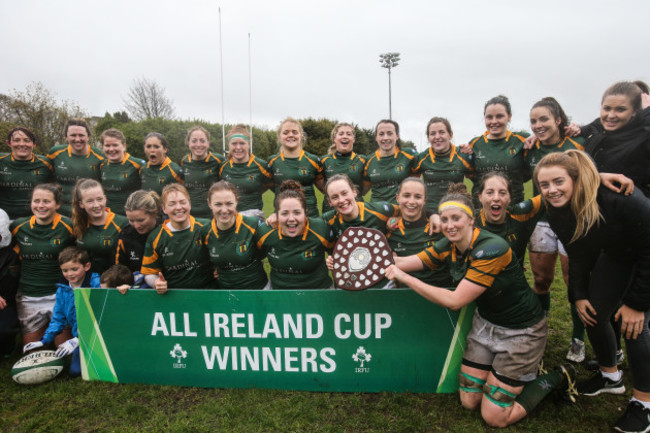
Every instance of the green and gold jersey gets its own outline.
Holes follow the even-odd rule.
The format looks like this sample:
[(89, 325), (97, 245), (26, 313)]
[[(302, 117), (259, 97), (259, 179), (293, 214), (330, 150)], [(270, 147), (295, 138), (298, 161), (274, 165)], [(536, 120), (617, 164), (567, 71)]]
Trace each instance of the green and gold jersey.
[(527, 282), (523, 272), (506, 241), (500, 237), (486, 231), (474, 228), (472, 240), (467, 251), (461, 255), (452, 242), (445, 238), (418, 254), (424, 265), (432, 269), (444, 263), (448, 264), (455, 286), (463, 279), (484, 287), (485, 291), (475, 301), (479, 312), (483, 318), (496, 325), (512, 329), (521, 329), (529, 327), (541, 320), (544, 314), (539, 301)]
[(177, 164), (171, 161), (170, 157), (166, 157), (162, 164), (158, 165), (151, 165), (149, 161), (141, 170), (141, 185), (142, 189), (147, 190), (154, 191), (160, 195), (165, 185), (173, 183), (184, 183), (183, 178), (183, 173), (181, 167)]
[(78, 246), (84, 249), (89, 253), (91, 264), (91, 272), (102, 273), (115, 263), (115, 252), (121, 230), (128, 225), (128, 219), (124, 216), (118, 215), (107, 208), (108, 213), (105, 224), (100, 226), (96, 225), (88, 224), (86, 231), (82, 238), (76, 241)]
[(168, 288), (177, 289), (183, 288), (204, 289), (213, 289), (218, 287), (213, 275), (212, 268), (207, 250), (204, 246), (204, 240), (202, 236), (202, 224), (193, 217), (190, 217), (190, 227), (184, 230), (174, 231), (170, 228), (171, 224), (169, 219), (149, 234), (146, 244), (142, 264), (141, 273), (145, 275), (155, 275), (161, 271), (168, 284)]
[(392, 204), (396, 204), (396, 195), (402, 180), (411, 175), (415, 157), (407, 151), (395, 147), (394, 155), (386, 157), (381, 157), (379, 149), (368, 158), (364, 170), (364, 182), (370, 182), (372, 190), (371, 201), (375, 202), (384, 201), (388, 202)]
[(295, 237), (282, 236), (280, 229), (274, 229), (265, 225), (259, 226), (257, 247), (267, 258), (271, 267), (270, 279), (273, 289), (325, 289), (333, 286), (325, 261), (327, 251), (331, 250), (333, 237), (330, 229), (321, 218), (308, 218), (302, 234)]
[(233, 290), (252, 289), (259, 290), (264, 288), (268, 281), (259, 253), (255, 246), (256, 242), (254, 238), (259, 224), (258, 218), (253, 216), (249, 217), (237, 214), (234, 226), (227, 230), (219, 230), (215, 220), (204, 227), (205, 238), (205, 245), (208, 250), (212, 264), (217, 270), (219, 277), (219, 289)]
[(237, 187), (239, 199), (237, 209), (239, 212), (251, 209), (263, 209), (263, 204), (262, 195), (265, 189), (273, 186), (273, 177), (266, 162), (250, 153), (249, 161), (245, 163), (235, 163), (232, 158), (227, 161), (222, 165), (220, 174), (222, 179), (231, 183)]
[(134, 157), (126, 152), (121, 162), (111, 162), (106, 158), (100, 165), (101, 177), (101, 181), (107, 200), (107, 206), (116, 212), (121, 215), (125, 215), (124, 206), (129, 195), (133, 192), (141, 188), (141, 183), (140, 170), (146, 163), (142, 160)]
[[(538, 139), (535, 144), (531, 149), (525, 150), (524, 157), (527, 165), (531, 174), (535, 171), (534, 170), (541, 159), (546, 155), (557, 152), (562, 152), (573, 149), (584, 151), (585, 140), (581, 137), (566, 137), (558, 143), (554, 145), (543, 145)], [(534, 184), (534, 194), (539, 194), (537, 188)]]
[[(363, 181), (363, 172), (366, 161), (364, 157), (353, 152), (346, 154), (342, 154), (338, 152), (326, 155), (321, 158), (321, 162), (323, 166), (325, 181), (337, 174), (343, 174), (348, 176), (357, 189), (357, 200), (363, 201), (362, 193)], [(322, 212), (324, 213), (331, 210), (327, 198), (324, 196), (322, 204)]]
[(524, 192), (523, 185), (531, 176), (524, 158), (524, 151), (523, 147), (525, 138), (510, 131), (507, 131), (506, 137), (501, 139), (488, 139), (488, 132), (471, 140), (469, 144), (473, 151), (471, 159), (474, 170), (474, 185), (472, 193), (475, 207), (479, 209), (478, 194), (478, 187), (484, 175), (493, 171), (504, 173), (510, 179), (512, 186), (512, 201), (518, 203), (524, 201)]
[[(411, 222), (405, 220), (401, 218), (397, 229), (386, 234), (390, 248), (399, 256), (403, 257), (417, 254), (434, 245), (434, 243), (445, 237), (440, 233), (435, 233), (429, 236), (429, 221), (425, 214), (419, 220)], [(447, 265), (443, 263), (434, 270), (427, 269), (420, 271), (411, 272), (409, 274), (428, 284), (440, 287), (451, 287), (454, 285)]]
[(322, 216), (332, 230), (335, 238), (339, 238), (344, 231), (349, 227), (363, 227), (376, 229), (385, 234), (387, 231), (387, 222), (388, 218), (398, 213), (398, 206), (385, 202), (371, 202), (367, 203), (361, 202), (357, 202), (359, 209), (359, 215), (354, 219), (350, 221), (346, 221), (339, 213), (332, 210)]
[(49, 160), (43, 156), (34, 154), (30, 160), (15, 160), (12, 154), (4, 154), (0, 156), (0, 208), (4, 210), (12, 220), (17, 218), (26, 217), (31, 215), (31, 197), (33, 189), (38, 184), (50, 182), (53, 176), (53, 170)]
[(291, 158), (285, 157), (283, 152), (272, 156), (268, 161), (268, 165), (273, 177), (275, 188), (275, 194), (279, 194), (279, 188), (283, 180), (292, 179), (298, 182), (302, 185), (304, 194), (307, 200), (308, 216), (317, 216), (319, 215), (314, 188), (314, 183), (319, 179), (323, 179), (323, 167), (318, 157), (302, 150), (297, 158)]
[(459, 154), (455, 146), (452, 145), (448, 152), (436, 154), (431, 147), (417, 156), (413, 166), (412, 173), (416, 175), (421, 175), (426, 188), (427, 199), (425, 208), (431, 212), (438, 213), (438, 207), (440, 199), (447, 193), (450, 183), (459, 183), (463, 182), (465, 177), (471, 177), (473, 173), (473, 169), (465, 157)]
[(475, 218), (475, 226), (494, 234), (507, 241), (510, 247), (513, 251), (520, 265), (523, 269), (526, 247), (538, 221), (545, 215), (545, 207), (542, 202), (540, 194), (533, 198), (511, 206), (506, 212), (506, 219), (504, 223), (500, 224), (493, 224), (487, 221), (484, 210), (481, 209), (477, 218)]
[(51, 162), (54, 172), (55, 182), (62, 186), (63, 190), (60, 213), (67, 216), (71, 216), (71, 200), (74, 187), (78, 179), (83, 178), (90, 178), (101, 182), (100, 164), (104, 159), (104, 155), (99, 151), (94, 149), (88, 145), (88, 150), (86, 155), (78, 155), (73, 153), (70, 145), (58, 145), (53, 147), (47, 157)]
[(181, 165), (184, 176), (185, 187), (189, 191), (192, 210), (192, 214), (201, 218), (212, 218), (212, 213), (207, 203), (207, 193), (211, 185), (219, 180), (219, 173), (224, 159), (223, 155), (208, 152), (206, 159), (202, 160), (196, 160), (192, 159), (191, 154), (185, 155), (181, 161)]
[(58, 261), (58, 255), (64, 248), (74, 245), (74, 239), (71, 222), (69, 218), (56, 214), (51, 224), (45, 225), (36, 224), (36, 217), (20, 218), (11, 225), (12, 239), (15, 251), (20, 258), (21, 267), (18, 292), (26, 296), (38, 297), (51, 295), (55, 294), (57, 289), (56, 285), (62, 276)]

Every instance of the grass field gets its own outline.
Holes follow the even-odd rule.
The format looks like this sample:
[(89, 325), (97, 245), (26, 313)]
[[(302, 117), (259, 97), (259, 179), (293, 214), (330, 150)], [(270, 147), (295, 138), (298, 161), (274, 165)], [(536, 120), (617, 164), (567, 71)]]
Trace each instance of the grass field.
[[(225, 431), (249, 432), (288, 431), (332, 432), (351, 431), (378, 431), (401, 432), (419, 431), (442, 432), (470, 432), (495, 431), (482, 422), (479, 414), (462, 409), (455, 394), (367, 393), (328, 393), (283, 391), (252, 389), (248, 390), (212, 389), (86, 382), (80, 379), (69, 379), (63, 375), (51, 382), (39, 386), (29, 387), (16, 384), (10, 379), (10, 368), (20, 355), (16, 354), (8, 359), (0, 359), (0, 432), (202, 432)], [(611, 426), (625, 409), (628, 397), (605, 395), (591, 398), (581, 397), (576, 405), (565, 405), (546, 400), (528, 417), (508, 430), (514, 432), (611, 432)], [(549, 319), (549, 338), (544, 362), (551, 367), (563, 363), (570, 337), (571, 322), (564, 283), (557, 277), (552, 287), (552, 307)], [(586, 377), (589, 373), (583, 368), (579, 368), (580, 377)], [(630, 390), (629, 375), (626, 371), (626, 385)]]

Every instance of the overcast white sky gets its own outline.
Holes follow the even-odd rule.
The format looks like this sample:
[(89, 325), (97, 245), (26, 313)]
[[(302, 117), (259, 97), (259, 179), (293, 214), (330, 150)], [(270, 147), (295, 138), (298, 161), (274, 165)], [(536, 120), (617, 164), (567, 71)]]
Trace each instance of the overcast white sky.
[(156, 80), (174, 101), (177, 117), (221, 121), (218, 10), (221, 6), (223, 47), (225, 123), (249, 122), (248, 34), (251, 33), (253, 121), (257, 126), (275, 128), (283, 117), (326, 117), (370, 128), (380, 119), (388, 116), (388, 72), (379, 65), (378, 54), (390, 51), (400, 52), (402, 60), (392, 73), (393, 118), (401, 124), (403, 138), (413, 140), (421, 150), (427, 145), (423, 129), (431, 116), (445, 116), (451, 121), (457, 145), (483, 132), (482, 107), (490, 97), (503, 93), (511, 99), (513, 110), (512, 129), (528, 129), (528, 113), (533, 103), (545, 96), (555, 96), (575, 122), (584, 123), (597, 117), (601, 94), (611, 83), (623, 79), (650, 79), (650, 58), (647, 41), (650, 1), (550, 0), (536, 2), (495, 0), (473, 1), (287, 1), (121, 0), (1, 1), (0, 6), (0, 39), (3, 47), (0, 74), (0, 93), (24, 89), (31, 81), (40, 81), (60, 99), (74, 100), (93, 116), (125, 109), (122, 101), (134, 79), (141, 77)]

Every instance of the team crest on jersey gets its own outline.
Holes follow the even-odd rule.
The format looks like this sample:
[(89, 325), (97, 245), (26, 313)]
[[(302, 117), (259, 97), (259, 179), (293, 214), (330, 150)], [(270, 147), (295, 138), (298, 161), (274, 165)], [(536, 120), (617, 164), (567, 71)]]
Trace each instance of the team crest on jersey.
[(313, 250), (307, 250), (302, 253), (302, 257), (304, 260), (308, 260), (312, 258), (314, 254)]
[(61, 239), (59, 238), (54, 238), (50, 240), (50, 244), (53, 246), (60, 246), (61, 244)]
[(517, 151), (517, 149), (513, 147), (511, 147), (508, 149), (508, 153), (511, 157), (512, 156), (516, 155)]
[(213, 171), (211, 170), (213, 169), (206, 169), (205, 172), (205, 174), (210, 175), (211, 175)]
[(308, 175), (308, 171), (307, 168), (301, 168), (300, 167), (299, 172), (301, 176), (306, 176)]
[(516, 234), (512, 233), (507, 236), (508, 240), (511, 244), (515, 242), (516, 242), (517, 239)]
[(123, 172), (121, 175), (122, 178), (124, 179), (128, 178), (128, 172)]
[(248, 180), (251, 181), (255, 181), (256, 176), (254, 175), (256, 174), (252, 174), (248, 175)]
[(202, 246), (203, 244), (202, 240), (200, 239), (196, 239), (194, 242), (196, 246)]
[(355, 163), (356, 164), (351, 164), (349, 167), (349, 171), (352, 172), (356, 172), (357, 170), (357, 164)]
[(244, 241), (239, 243), (238, 242), (236, 249), (238, 255), (244, 255), (248, 250), (248, 242)]
[(396, 173), (402, 173), (404, 170), (405, 169), (404, 164), (400, 163), (396, 165), (394, 169)]
[(33, 175), (38, 176), (41, 174), (40, 170), (36, 169), (38, 170), (33, 170)]
[(164, 177), (159, 177), (158, 179), (158, 183), (161, 185), (165, 184), (166, 180)]
[(112, 244), (112, 239), (110, 238), (104, 238), (102, 243), (104, 247), (110, 247)]

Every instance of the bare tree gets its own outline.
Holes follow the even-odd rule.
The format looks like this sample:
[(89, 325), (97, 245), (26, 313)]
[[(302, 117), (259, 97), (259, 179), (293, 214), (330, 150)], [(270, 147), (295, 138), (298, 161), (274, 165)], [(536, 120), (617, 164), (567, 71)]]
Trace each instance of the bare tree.
[(165, 95), (165, 89), (156, 82), (145, 78), (135, 80), (128, 93), (126, 99), (123, 99), (126, 109), (134, 120), (138, 121), (155, 118), (173, 119), (174, 115), (173, 101)]

